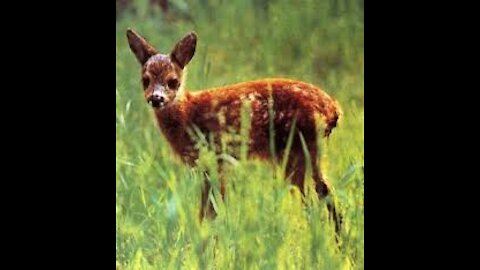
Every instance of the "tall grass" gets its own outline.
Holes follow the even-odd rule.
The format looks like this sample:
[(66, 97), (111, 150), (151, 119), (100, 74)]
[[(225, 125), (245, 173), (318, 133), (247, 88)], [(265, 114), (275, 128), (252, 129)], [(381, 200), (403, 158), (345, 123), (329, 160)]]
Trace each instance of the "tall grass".
[[(173, 1), (172, 13), (177, 16), (166, 16), (158, 10), (149, 11), (147, 1), (134, 1), (135, 12), (126, 11), (117, 21), (116, 60), (116, 250), (117, 269), (363, 269), (364, 255), (363, 164), (364, 160), (363, 103), (363, 3), (356, 1), (232, 0), (188, 1)], [(265, 77), (284, 77), (298, 79), (316, 84), (338, 99), (344, 112), (343, 119), (327, 141), (321, 141), (322, 170), (334, 188), (334, 195), (344, 216), (344, 228), (338, 248), (324, 202), (317, 200), (315, 194), (308, 193), (304, 204), (297, 189), (282, 180), (281, 165), (277, 167), (243, 158), (229, 161), (226, 201), (219, 200), (218, 177), (215, 173), (215, 156), (207, 148), (202, 148), (199, 169), (190, 169), (176, 160), (168, 144), (157, 128), (150, 108), (144, 103), (140, 80), (140, 67), (127, 45), (125, 34), (126, 27), (133, 27), (164, 53), (169, 52), (176, 41), (188, 31), (195, 30), (199, 37), (197, 52), (188, 69), (187, 89), (194, 90)], [(210, 179), (213, 184), (211, 196), (218, 212), (217, 218), (200, 223), (198, 217), (203, 169), (211, 171)], [(248, 132), (248, 117), (244, 117), (242, 132)]]

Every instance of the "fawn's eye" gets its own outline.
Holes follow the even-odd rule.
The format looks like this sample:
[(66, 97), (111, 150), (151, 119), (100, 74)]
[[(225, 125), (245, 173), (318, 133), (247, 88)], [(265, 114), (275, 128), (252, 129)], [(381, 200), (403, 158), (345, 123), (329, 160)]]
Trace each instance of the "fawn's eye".
[(143, 87), (146, 88), (148, 87), (150, 82), (149, 78), (145, 77), (142, 78)]
[(167, 84), (170, 89), (176, 89), (179, 85), (179, 83), (177, 79), (172, 79), (168, 80)]

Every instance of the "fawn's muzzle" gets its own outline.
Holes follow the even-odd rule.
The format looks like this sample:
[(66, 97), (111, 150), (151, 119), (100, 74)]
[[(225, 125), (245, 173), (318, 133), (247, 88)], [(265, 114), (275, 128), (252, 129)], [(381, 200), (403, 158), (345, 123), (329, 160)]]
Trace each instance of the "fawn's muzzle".
[(160, 107), (164, 105), (165, 99), (163, 96), (156, 96), (152, 95), (152, 96), (148, 101), (152, 107), (156, 108)]
[(157, 108), (161, 107), (165, 104), (166, 100), (166, 98), (164, 92), (156, 89), (152, 94), (148, 100), (148, 102), (153, 108)]

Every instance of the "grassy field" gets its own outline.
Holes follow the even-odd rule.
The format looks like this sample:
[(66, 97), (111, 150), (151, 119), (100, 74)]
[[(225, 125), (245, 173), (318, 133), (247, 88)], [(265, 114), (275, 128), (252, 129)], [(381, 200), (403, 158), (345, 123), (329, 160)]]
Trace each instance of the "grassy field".
[[(363, 1), (265, 0), (173, 1), (172, 15), (166, 16), (158, 10), (148, 9), (147, 0), (133, 2), (135, 12), (126, 11), (117, 19), (116, 36), (116, 257), (117, 269), (363, 269), (364, 259), (364, 178), (363, 174), (364, 154), (364, 106)], [(253, 161), (239, 160), (234, 162), (228, 173), (228, 196), (225, 202), (215, 200), (219, 214), (215, 220), (199, 223), (198, 216), (202, 176), (199, 169), (193, 170), (181, 164), (174, 156), (168, 144), (156, 126), (151, 110), (144, 101), (140, 80), (140, 66), (129, 49), (125, 35), (126, 27), (131, 27), (143, 35), (159, 49), (168, 52), (179, 38), (189, 31), (195, 30), (199, 37), (196, 54), (188, 68), (187, 89), (194, 90), (265, 77), (283, 77), (303, 80), (317, 85), (340, 101), (344, 114), (342, 120), (328, 141), (322, 141), (322, 169), (334, 188), (335, 199), (344, 215), (344, 229), (340, 241), (340, 249), (335, 242), (332, 224), (328, 222), (326, 206), (309, 192), (304, 205), (296, 190), (280, 179), (279, 168)], [(213, 154), (203, 150), (201, 168), (216, 166)], [(215, 186), (211, 197), (217, 198), (218, 190)], [(217, 175), (211, 175), (212, 181), (216, 184)]]

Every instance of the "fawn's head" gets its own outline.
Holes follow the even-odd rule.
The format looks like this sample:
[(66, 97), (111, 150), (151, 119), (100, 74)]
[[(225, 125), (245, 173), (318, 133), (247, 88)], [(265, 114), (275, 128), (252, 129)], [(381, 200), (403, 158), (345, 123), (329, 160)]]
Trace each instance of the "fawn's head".
[(159, 109), (163, 108), (175, 100), (176, 97), (181, 94), (179, 91), (181, 87), (184, 68), (191, 60), (195, 52), (197, 37), (194, 32), (190, 32), (177, 43), (170, 54), (161, 54), (142, 37), (131, 29), (127, 29), (127, 36), (130, 48), (142, 66), (142, 80), (144, 91), (145, 100), (154, 108)]

